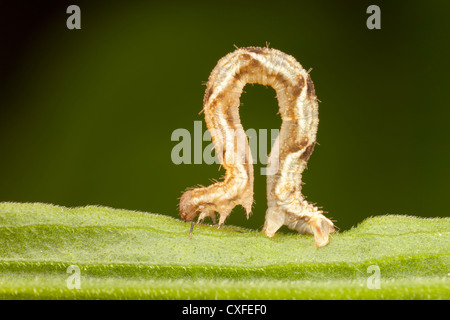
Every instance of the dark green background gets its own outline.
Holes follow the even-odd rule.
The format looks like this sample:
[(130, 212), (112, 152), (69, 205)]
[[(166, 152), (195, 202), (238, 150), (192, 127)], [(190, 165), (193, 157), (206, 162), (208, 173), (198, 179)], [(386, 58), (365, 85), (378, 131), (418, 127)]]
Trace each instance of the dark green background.
[[(208, 185), (212, 177), (218, 179), (225, 173), (216, 165), (174, 165), (171, 160), (171, 150), (178, 143), (171, 141), (171, 133), (179, 127), (193, 131), (194, 121), (204, 120), (201, 111), (206, 79), (218, 60), (237, 46), (271, 46), (294, 56), (306, 69), (313, 68), (312, 77), (320, 103), (320, 121), (317, 146), (304, 175), (304, 192), (308, 199), (323, 207), (343, 231), (370, 216), (388, 214), (402, 214), (422, 216), (447, 216), (450, 202), (449, 146), (450, 136), (449, 61), (450, 1), (278, 1), (169, 1), (153, 2), (149, 1), (41, 2), (30, 5), (2, 5), (3, 24), (2, 67), (0, 126), (0, 201), (41, 202), (70, 206), (93, 204), (178, 216), (178, 199), (185, 188), (199, 184)], [(244, 128), (279, 128), (281, 121), (273, 88), (247, 85), (242, 100), (241, 116)], [(242, 208), (236, 208), (227, 223), (257, 229), (263, 226), (266, 207), (266, 176), (255, 176), (255, 204), (252, 218), (246, 221)], [(81, 7), (81, 30), (67, 30), (65, 9), (71, 3)], [(367, 8), (372, 3), (381, 7), (381, 30), (367, 30)]]

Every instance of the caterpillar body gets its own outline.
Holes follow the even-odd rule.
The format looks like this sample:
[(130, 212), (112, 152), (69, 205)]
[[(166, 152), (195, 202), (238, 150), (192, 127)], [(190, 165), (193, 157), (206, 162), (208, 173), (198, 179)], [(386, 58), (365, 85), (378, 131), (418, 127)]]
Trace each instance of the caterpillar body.
[(253, 163), (247, 137), (242, 126), (239, 115), (240, 97), (245, 85), (255, 83), (273, 87), (276, 91), (282, 123), (279, 135), (271, 151), (267, 169), (272, 173), (267, 176), (267, 198), (268, 204), (263, 232), (271, 238), (283, 224), (300, 233), (313, 234), (317, 248), (329, 243), (329, 235), (335, 231), (333, 222), (324, 216), (319, 208), (306, 201), (301, 192), (302, 186), (302, 174), (314, 149), (319, 120), (318, 115), (318, 104), (313, 83), (308, 72), (291, 56), (272, 48), (248, 47), (239, 48), (220, 59), (210, 76), (207, 85), (203, 102), (203, 110), (207, 127), (210, 132), (220, 163), (226, 171), (224, 179), (209, 186), (188, 190), (181, 197), (179, 206), (181, 217), (187, 221), (192, 221), (198, 214), (198, 222), (209, 216), (215, 221), (217, 211), (219, 215), (219, 227), (223, 224), (235, 206), (242, 205), (249, 219), (253, 202)]

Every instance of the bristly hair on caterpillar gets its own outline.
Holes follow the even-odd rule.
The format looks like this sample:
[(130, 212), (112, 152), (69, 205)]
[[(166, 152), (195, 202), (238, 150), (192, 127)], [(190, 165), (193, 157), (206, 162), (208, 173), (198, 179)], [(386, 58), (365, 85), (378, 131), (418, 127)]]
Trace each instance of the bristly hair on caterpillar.
[[(324, 216), (323, 211), (314, 205), (306, 201), (301, 192), (302, 186), (302, 174), (315, 147), (318, 124), (318, 101), (313, 83), (309, 74), (293, 57), (268, 46), (264, 47), (252, 47), (238, 48), (221, 59), (211, 73), (208, 80), (203, 103), (206, 124), (212, 138), (221, 166), (226, 170), (224, 179), (209, 186), (190, 189), (184, 192), (180, 199), (179, 208), (181, 216), (185, 221), (193, 221), (198, 214), (198, 222), (210, 216), (215, 224), (216, 211), (219, 215), (219, 227), (223, 224), (235, 206), (240, 205), (244, 207), (249, 219), (253, 202), (253, 163), (248, 140), (241, 123), (239, 113), (240, 97), (246, 84), (259, 84), (272, 86), (276, 91), (282, 123), (279, 135), (272, 148), (268, 163), (267, 188), (267, 198), (268, 204), (263, 231), (268, 237), (273, 237), (278, 229), (284, 225), (303, 234), (313, 234), (317, 248), (329, 243), (329, 235), (336, 231), (332, 221)], [(192, 223), (190, 233), (191, 237), (193, 227)]]

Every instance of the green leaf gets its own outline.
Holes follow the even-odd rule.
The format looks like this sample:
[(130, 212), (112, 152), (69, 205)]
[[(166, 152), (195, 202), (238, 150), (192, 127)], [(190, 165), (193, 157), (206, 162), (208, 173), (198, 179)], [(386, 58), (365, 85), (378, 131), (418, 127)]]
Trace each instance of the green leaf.
[[(188, 238), (191, 224), (163, 215), (93, 206), (72, 208), (43, 204), (0, 203), (0, 299), (39, 299), (440, 299), (449, 299), (450, 218), (425, 219), (416, 217), (388, 215), (369, 218), (355, 228), (332, 236), (328, 246), (316, 249), (313, 236), (277, 233), (274, 238), (269, 238), (260, 232), (232, 226), (217, 227), (206, 225), (196, 225), (192, 238)], [(69, 289), (67, 268), (73, 264), (80, 269), (80, 289)], [(368, 266), (379, 268), (380, 289), (370, 286), (375, 275)]]

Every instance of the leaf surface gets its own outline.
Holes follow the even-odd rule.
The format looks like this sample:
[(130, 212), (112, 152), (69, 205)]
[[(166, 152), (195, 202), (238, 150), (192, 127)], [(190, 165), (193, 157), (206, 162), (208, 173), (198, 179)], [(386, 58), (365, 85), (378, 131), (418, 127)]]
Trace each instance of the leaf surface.
[[(93, 206), (71, 208), (35, 203), (7, 203), (0, 203), (0, 298), (37, 299), (430, 299), (449, 299), (450, 247), (450, 218), (425, 218), (389, 215), (369, 218), (351, 230), (332, 235), (329, 245), (317, 250), (312, 236), (278, 233), (271, 239), (260, 232), (232, 226), (217, 227), (206, 225), (196, 225), (192, 238), (188, 237), (191, 224), (163, 215)], [(69, 289), (67, 268), (72, 265), (79, 266), (81, 289)], [(374, 274), (367, 269), (374, 264), (380, 270), (380, 289), (371, 289), (370, 284)]]

